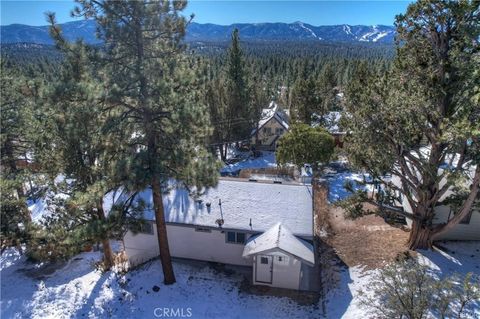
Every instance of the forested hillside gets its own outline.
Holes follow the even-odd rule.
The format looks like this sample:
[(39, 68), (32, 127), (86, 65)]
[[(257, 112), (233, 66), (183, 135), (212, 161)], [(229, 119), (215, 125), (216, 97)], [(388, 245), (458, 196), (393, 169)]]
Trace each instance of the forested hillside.
[[(393, 44), (395, 32), (394, 26), (376, 25), (347, 25), (349, 24), (316, 26), (298, 21), (293, 23), (238, 23), (227, 25), (209, 24), (203, 24), (192, 22), (186, 25), (187, 31), (185, 38), (186, 42), (205, 41), (228, 41), (234, 29), (238, 29), (246, 41), (304, 41), (330, 43), (335, 42), (356, 43), (384, 43)], [(0, 27), (2, 43), (13, 43), (24, 42), (42, 44), (54, 44), (48, 33), (48, 26), (33, 26), (18, 24), (13, 24)], [(61, 25), (65, 38), (71, 42), (81, 38), (89, 44), (96, 44), (101, 42), (95, 35), (95, 23), (92, 19), (68, 22)]]

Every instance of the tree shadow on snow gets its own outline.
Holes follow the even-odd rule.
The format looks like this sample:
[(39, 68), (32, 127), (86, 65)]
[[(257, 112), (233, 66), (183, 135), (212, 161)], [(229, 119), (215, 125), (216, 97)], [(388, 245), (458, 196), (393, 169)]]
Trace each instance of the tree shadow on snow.
[(340, 318), (344, 315), (352, 301), (353, 297), (349, 286), (353, 281), (350, 276), (349, 269), (348, 267), (337, 254), (332, 246), (328, 244), (320, 238), (316, 236), (315, 240), (318, 254), (317, 256), (318, 260), (317, 264), (319, 269), (319, 275), (321, 286), (321, 307), (323, 315), (327, 318)]
[[(480, 273), (480, 244), (473, 242), (462, 242), (446, 241), (435, 243), (435, 250), (425, 250), (419, 251), (422, 256), (427, 259), (431, 266), (432, 270), (441, 277), (449, 276), (455, 274), (459, 274), (463, 276), (470, 272), (478, 274)], [(468, 251), (464, 251), (464, 246), (471, 246), (472, 249), (468, 249)]]
[(82, 253), (66, 262), (44, 263), (33, 262), (28, 260), (26, 256), (20, 255), (15, 260), (11, 259), (5, 264), (5, 257), (9, 257), (2, 254), (1, 288), (2, 298), (1, 316), (5, 318), (22, 317), (30, 317), (39, 303), (43, 306), (46, 304), (42, 300), (51, 298), (50, 293), (52, 288), (59, 292), (68, 288), (60, 288), (74, 280), (94, 271), (93, 261), (92, 257), (94, 256), (98, 258), (98, 254), (86, 253)]

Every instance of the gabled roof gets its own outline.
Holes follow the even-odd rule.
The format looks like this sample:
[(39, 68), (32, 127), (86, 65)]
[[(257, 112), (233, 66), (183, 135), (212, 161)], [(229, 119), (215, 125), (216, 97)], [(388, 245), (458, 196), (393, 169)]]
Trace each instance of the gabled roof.
[(260, 235), (251, 237), (245, 246), (243, 253), (243, 257), (246, 257), (257, 254), (276, 250), (280, 250), (286, 253), (294, 256), (312, 265), (314, 264), (314, 259), (313, 246), (305, 241), (300, 239), (293, 235), (289, 229), (280, 223), (278, 223)]
[[(288, 118), (287, 114), (283, 111), (279, 110), (278, 105), (274, 102), (272, 101), (269, 106), (268, 108), (262, 110), (262, 114), (260, 119), (258, 123), (258, 130), (259, 130), (272, 119), (276, 120), (286, 130), (288, 130), (289, 129)], [(256, 133), (257, 128), (254, 128), (251, 133), (252, 135)]]

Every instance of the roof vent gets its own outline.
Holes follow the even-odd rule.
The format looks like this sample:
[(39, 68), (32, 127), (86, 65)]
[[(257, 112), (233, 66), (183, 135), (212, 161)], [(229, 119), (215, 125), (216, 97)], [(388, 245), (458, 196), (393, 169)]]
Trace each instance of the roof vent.
[(224, 222), (224, 220), (222, 219), (217, 219), (215, 222), (218, 226), (220, 228), (223, 226)]

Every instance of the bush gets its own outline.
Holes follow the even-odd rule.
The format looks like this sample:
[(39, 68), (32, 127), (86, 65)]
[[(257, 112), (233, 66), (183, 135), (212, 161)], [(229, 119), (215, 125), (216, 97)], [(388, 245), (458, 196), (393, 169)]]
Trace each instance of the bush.
[(282, 165), (289, 163), (292, 163), (300, 168), (305, 164), (311, 164), (315, 167), (319, 163), (325, 164), (330, 160), (334, 151), (335, 143), (334, 139), (325, 129), (318, 127), (314, 128), (304, 124), (294, 124), (289, 131), (280, 138), (278, 142), (276, 153), (277, 162)]
[(378, 277), (369, 286), (373, 293), (360, 291), (360, 304), (364, 307), (372, 310), (372, 314), (379, 318), (400, 318), (413, 319), (436, 318), (474, 318), (473, 308), (478, 306), (480, 295), (480, 285), (478, 276), (470, 273), (463, 278), (458, 274), (442, 279), (438, 278), (428, 267), (420, 264), (415, 259), (411, 259), (393, 264), (381, 270)]

